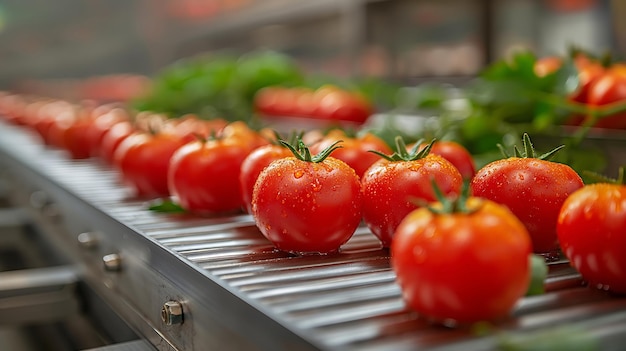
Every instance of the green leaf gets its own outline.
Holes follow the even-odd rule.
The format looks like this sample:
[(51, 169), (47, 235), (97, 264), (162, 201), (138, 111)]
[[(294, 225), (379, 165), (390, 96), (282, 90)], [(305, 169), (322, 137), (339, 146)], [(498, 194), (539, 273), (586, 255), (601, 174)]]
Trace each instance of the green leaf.
[(554, 93), (563, 97), (567, 97), (573, 93), (579, 88), (580, 84), (579, 73), (578, 69), (572, 60), (566, 60), (562, 65), (557, 71), (545, 78), (548, 79), (553, 79), (553, 88), (552, 90)]
[(169, 199), (160, 199), (152, 201), (149, 204), (148, 210), (163, 213), (184, 213), (187, 211), (178, 204)]
[(511, 332), (500, 335), (498, 339), (497, 349), (504, 351), (593, 351), (600, 350), (600, 343), (597, 337), (582, 329), (572, 326), (560, 326), (562, 327), (544, 329), (536, 332), (517, 333)]
[(528, 296), (543, 294), (545, 292), (544, 283), (548, 273), (548, 268), (543, 257), (532, 253), (529, 257), (529, 262), (531, 270), (531, 277), (529, 286), (525, 295)]

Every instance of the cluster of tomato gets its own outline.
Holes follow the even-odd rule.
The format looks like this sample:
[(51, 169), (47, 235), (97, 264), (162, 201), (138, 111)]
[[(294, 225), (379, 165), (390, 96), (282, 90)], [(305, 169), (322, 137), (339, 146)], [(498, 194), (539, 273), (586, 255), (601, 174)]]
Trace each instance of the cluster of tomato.
[(299, 117), (332, 122), (344, 122), (356, 124), (363, 124), (373, 112), (373, 107), (370, 102), (358, 93), (339, 88), (335, 86), (327, 85), (314, 90), (302, 87), (290, 87), (272, 86), (264, 88), (257, 92), (254, 99), (254, 105), (257, 112), (266, 117)]
[[(626, 104), (626, 64), (622, 62), (607, 64), (580, 52), (573, 57), (573, 63), (578, 72), (578, 87), (569, 97), (572, 101), (594, 107), (605, 107), (612, 104)], [(535, 72), (540, 78), (559, 69), (564, 63), (564, 59), (557, 56), (549, 56), (537, 60), (535, 64)], [(594, 126), (598, 128), (621, 129), (626, 129), (626, 113), (622, 112), (605, 117), (599, 120)], [(566, 124), (580, 125), (588, 116), (574, 115)]]
[[(0, 99), (0, 115), (8, 121), (29, 126), (49, 145), (67, 150), (73, 158), (99, 157), (119, 170), (122, 179), (144, 198), (171, 197), (186, 211), (200, 214), (229, 212), (245, 210), (252, 214), (261, 233), (279, 249), (299, 254), (328, 254), (336, 252), (350, 239), (359, 225), (363, 222), (391, 253), (391, 263), (408, 304), (423, 315), (438, 321), (474, 322), (505, 317), (528, 288), (530, 276), (529, 259), (532, 253), (552, 254), (562, 247), (564, 253), (589, 283), (619, 293), (626, 293), (625, 231), (626, 227), (626, 191), (624, 185), (585, 186), (576, 172), (566, 165), (549, 161), (550, 153), (537, 157), (528, 137), (524, 138), (524, 151), (491, 163), (476, 171), (471, 155), (460, 145), (446, 140), (407, 145), (398, 137), (394, 150), (373, 134), (349, 135), (338, 129), (325, 134), (315, 130), (295, 136), (290, 143), (266, 130), (254, 131), (243, 122), (207, 121), (188, 116), (177, 119), (167, 119), (155, 114), (144, 113), (133, 116), (121, 106), (86, 103), (78, 105), (63, 101), (42, 99), (31, 100), (15, 95), (2, 95)], [(464, 178), (468, 186), (470, 196), (463, 191)]]

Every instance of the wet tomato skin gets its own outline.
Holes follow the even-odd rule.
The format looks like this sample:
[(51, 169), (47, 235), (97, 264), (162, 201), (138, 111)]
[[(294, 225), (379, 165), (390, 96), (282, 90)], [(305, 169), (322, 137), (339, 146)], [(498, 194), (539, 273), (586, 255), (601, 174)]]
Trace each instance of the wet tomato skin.
[(366, 133), (357, 137), (350, 137), (340, 130), (334, 130), (329, 133), (321, 140), (310, 148), (313, 153), (317, 153), (328, 147), (336, 141), (342, 140), (341, 147), (333, 152), (333, 157), (337, 158), (345, 162), (353, 168), (361, 178), (366, 170), (381, 157), (369, 151), (374, 150), (386, 154), (391, 154), (392, 150), (382, 139), (371, 133)]
[(239, 184), (239, 178), (242, 161), (248, 156), (250, 151), (248, 145), (235, 138), (225, 138), (205, 141), (198, 141), (187, 144), (181, 148), (172, 156), (168, 172), (168, 178), (169, 190), (183, 208), (191, 212), (202, 213), (229, 212), (241, 210), (243, 204)]
[(184, 142), (180, 137), (163, 133), (152, 135), (145, 133), (138, 132), (125, 138), (116, 149), (114, 157), (114, 164), (121, 170), (123, 179), (125, 182), (133, 187), (137, 196), (144, 197), (162, 197), (170, 195), (168, 188), (167, 176), (170, 159), (176, 150), (182, 146)]
[(579, 175), (570, 167), (563, 164), (532, 158), (522, 158), (513, 157), (495, 161), (488, 164), (478, 171), (470, 183), (471, 191), (474, 196), (486, 198), (498, 203), (506, 205), (525, 225), (532, 239), (534, 253), (554, 253), (558, 248), (558, 243), (556, 231), (557, 217), (562, 204), (569, 195), (583, 186), (583, 182)]
[(248, 213), (252, 213), (252, 195), (255, 183), (262, 170), (275, 160), (290, 156), (293, 154), (285, 147), (273, 144), (270, 144), (260, 147), (251, 152), (244, 160), (241, 165), (241, 170), (239, 178), (240, 189), (245, 208)]
[(264, 236), (280, 250), (298, 253), (329, 253), (338, 251), (341, 245), (349, 240), (361, 221), (362, 208), (359, 179), (354, 170), (343, 161), (330, 157), (319, 163), (303, 161), (292, 156), (274, 161), (261, 172), (253, 190), (252, 205), (252, 212), (257, 225)]
[(561, 248), (573, 267), (577, 269), (590, 286), (605, 289), (622, 294), (626, 294), (626, 186), (613, 184), (594, 184), (586, 186), (570, 195), (561, 208), (558, 219), (557, 232)]
[(391, 264), (396, 274), (404, 298), (408, 305), (424, 317), (440, 322), (470, 323), (505, 318), (518, 300), (526, 292), (530, 279), (529, 257), (531, 250), (530, 238), (524, 226), (506, 207), (485, 199), (470, 198), (467, 203), (469, 208), (478, 209), (470, 214), (459, 213), (438, 215), (425, 208), (415, 210), (405, 217), (397, 229), (391, 248)]
[(431, 181), (434, 180), (444, 195), (458, 194), (462, 184), (462, 177), (458, 170), (448, 161), (437, 155), (430, 154), (422, 159), (410, 161), (390, 161), (382, 159), (373, 164), (365, 173), (361, 181), (361, 186), (363, 197), (363, 218), (366, 225), (381, 241), (383, 247), (389, 247), (396, 228), (407, 214), (419, 206), (414, 201), (420, 199), (428, 202), (436, 200)]

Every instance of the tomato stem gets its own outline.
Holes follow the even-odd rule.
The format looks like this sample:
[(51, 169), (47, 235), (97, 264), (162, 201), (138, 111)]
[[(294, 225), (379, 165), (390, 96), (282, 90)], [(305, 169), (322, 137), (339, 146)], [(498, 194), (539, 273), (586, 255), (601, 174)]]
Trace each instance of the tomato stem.
[(446, 197), (433, 179), (431, 179), (431, 184), (437, 201), (442, 205), (441, 209), (432, 206), (428, 204), (424, 205), (431, 212), (439, 215), (457, 213), (470, 214), (478, 210), (478, 208), (470, 209), (467, 206), (467, 201), (470, 195), (470, 188), (468, 179), (464, 181), (459, 196), (454, 196)]
[[(538, 156), (537, 155), (528, 133), (524, 133), (522, 138), (524, 150), (522, 153), (516, 145), (513, 147), (514, 153), (513, 157), (524, 158), (535, 158), (548, 161), (553, 158), (556, 154), (558, 152), (565, 147), (565, 145), (561, 145), (548, 152)], [(512, 157), (504, 148), (501, 144), (496, 144), (505, 158), (509, 158)]]
[(582, 173), (586, 176), (593, 181), (597, 183), (604, 183), (620, 185), (625, 185), (626, 178), (624, 178), (625, 166), (621, 166), (618, 170), (618, 176), (616, 179), (605, 176), (595, 172), (584, 170)]
[(310, 150), (300, 137), (297, 137), (297, 148), (293, 145), (286, 141), (281, 139), (278, 142), (289, 149), (297, 159), (307, 162), (319, 163), (323, 161), (335, 150), (342, 147), (338, 144), (344, 141), (342, 140), (336, 141), (316, 155), (312, 156)]
[(429, 154), (436, 139), (434, 139), (425, 147), (420, 150), (420, 147), (423, 141), (423, 139), (418, 140), (410, 151), (407, 148), (402, 136), (396, 136), (395, 139), (396, 149), (393, 154), (389, 155), (380, 152), (376, 150), (369, 150), (369, 152), (376, 154), (385, 159), (392, 162), (399, 161), (413, 161), (421, 159), (425, 157)]

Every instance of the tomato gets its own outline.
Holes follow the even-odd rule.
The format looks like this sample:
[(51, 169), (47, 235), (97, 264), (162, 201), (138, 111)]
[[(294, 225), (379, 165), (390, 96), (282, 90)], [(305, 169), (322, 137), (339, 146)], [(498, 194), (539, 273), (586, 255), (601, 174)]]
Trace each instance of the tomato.
[(576, 190), (583, 186), (583, 182), (580, 176), (568, 165), (552, 162), (546, 159), (536, 158), (530, 142), (530, 138), (525, 133), (524, 138), (525, 149), (529, 150), (529, 154), (519, 155), (523, 157), (510, 157), (492, 162), (480, 169), (472, 180), (470, 185), (474, 196), (483, 197), (507, 206), (524, 224), (531, 236), (534, 252), (550, 256), (555, 254), (558, 249), (558, 244), (556, 230), (557, 219), (560, 208), (566, 198)]
[(53, 122), (48, 127), (46, 131), (45, 139), (51, 146), (62, 149), (66, 149), (66, 139), (65, 135), (67, 131), (75, 122), (77, 118), (76, 108), (74, 106), (68, 105), (58, 112), (53, 118)]
[(417, 209), (408, 214), (397, 228), (391, 247), (391, 264), (395, 272), (404, 298), (410, 307), (426, 318), (442, 323), (468, 323), (501, 319), (507, 316), (520, 297), (524, 295), (529, 284), (530, 275), (529, 256), (531, 252), (531, 244), (528, 232), (523, 225), (506, 207), (485, 199), (469, 198), (465, 205), (467, 212), (437, 214), (426, 208)]
[(67, 128), (64, 133), (64, 137), (63, 146), (69, 153), (72, 159), (85, 159), (91, 157), (90, 150), (89, 129), (93, 122), (89, 117), (81, 116), (74, 120)]
[(317, 90), (314, 96), (316, 107), (314, 116), (323, 120), (340, 121), (346, 121), (361, 124), (365, 122), (373, 112), (372, 106), (362, 97), (357, 94), (342, 90), (338, 88), (322, 88)]
[(122, 141), (137, 131), (134, 125), (129, 121), (122, 121), (111, 126), (109, 130), (105, 132), (102, 138), (99, 149), (98, 154), (106, 164), (114, 164), (114, 156), (117, 149)]
[(184, 144), (184, 141), (178, 136), (166, 133), (158, 133), (153, 135), (148, 133), (138, 132), (122, 140), (115, 152), (114, 161), (121, 171), (123, 179), (126, 183), (133, 187), (137, 196), (144, 197), (163, 197), (169, 195), (168, 184), (168, 170), (170, 159), (176, 150)]
[(363, 218), (366, 225), (380, 240), (384, 247), (390, 247), (395, 230), (404, 217), (419, 206), (414, 202), (418, 199), (425, 201), (434, 201), (436, 198), (431, 185), (433, 180), (445, 195), (458, 194), (462, 184), (462, 177), (458, 170), (448, 161), (440, 156), (429, 153), (429, 147), (421, 151), (407, 152), (406, 147), (400, 138), (396, 138), (397, 152), (391, 156), (380, 160), (373, 164), (364, 174), (361, 180), (361, 186), (363, 198)]
[(223, 138), (233, 138), (239, 140), (243, 144), (247, 146), (250, 152), (259, 147), (268, 144), (269, 142), (265, 137), (258, 132), (252, 129), (245, 123), (241, 121), (236, 121), (230, 123), (224, 127), (218, 135), (218, 137)]
[(537, 59), (534, 65), (534, 72), (536, 76), (540, 77), (544, 77), (548, 75), (557, 71), (561, 67), (563, 62), (561, 58), (557, 56), (548, 56), (541, 58)]
[(281, 108), (277, 107), (280, 101), (280, 94), (284, 88), (280, 87), (271, 86), (260, 89), (255, 95), (254, 100), (254, 106), (257, 112), (267, 116), (277, 116), (279, 113), (280, 109)]
[(119, 107), (112, 105), (107, 106), (102, 106), (94, 111), (93, 119), (86, 132), (86, 137), (88, 141), (88, 151), (91, 156), (100, 156), (101, 152), (100, 150), (105, 134), (116, 124), (124, 121), (128, 121), (130, 117), (127, 111)]
[[(588, 104), (594, 106), (601, 106), (613, 103), (626, 103), (626, 71), (619, 68), (609, 69), (592, 84), (589, 89)], [(598, 121), (594, 126), (600, 128), (626, 129), (626, 113), (621, 112), (617, 114), (605, 117)]]
[(591, 86), (605, 73), (605, 68), (600, 64), (596, 62), (587, 60), (585, 61), (579, 59), (576, 63), (578, 70), (579, 87), (570, 97), (572, 100), (583, 103), (588, 103)]
[(195, 141), (199, 138), (206, 139), (219, 134), (228, 123), (224, 120), (219, 118), (208, 120), (199, 119), (197, 116), (190, 114), (178, 118), (166, 120), (165, 125), (170, 129), (172, 133), (179, 135), (187, 142)]
[(272, 161), (283, 158), (288, 157), (292, 155), (291, 151), (282, 145), (271, 144), (260, 147), (251, 152), (241, 164), (241, 171), (239, 179), (241, 195), (246, 209), (248, 213), (252, 213), (252, 196), (255, 183), (262, 170), (269, 165)]
[(391, 149), (383, 140), (371, 133), (366, 133), (356, 137), (350, 137), (344, 132), (338, 129), (334, 129), (327, 134), (321, 141), (312, 145), (311, 150), (314, 153), (318, 153), (332, 144), (340, 140), (342, 140), (341, 147), (333, 152), (333, 157), (342, 160), (352, 167), (361, 178), (366, 170), (381, 157), (369, 151), (373, 150), (385, 154), (393, 153)]
[(619, 184), (598, 183), (586, 186), (570, 195), (564, 203), (560, 210), (557, 225), (558, 238), (563, 251), (572, 266), (578, 270), (590, 286), (619, 293), (626, 294), (626, 186)]
[(243, 203), (239, 182), (239, 177), (243, 161), (250, 152), (248, 146), (239, 139), (233, 138), (220, 138), (203, 141), (199, 140), (187, 144), (174, 153), (171, 159), (168, 172), (168, 181), (170, 192), (178, 201), (181, 207), (191, 212), (202, 213), (228, 212), (241, 210)]
[[(461, 174), (464, 179), (471, 179), (474, 175), (476, 173), (475, 164), (472, 156), (467, 149), (460, 144), (453, 141), (436, 140), (432, 146), (430, 153), (441, 156), (454, 165)], [(409, 145), (406, 149), (410, 149), (413, 146)], [(419, 147), (425, 147), (427, 144), (423, 144)]]
[(294, 156), (275, 160), (261, 172), (254, 187), (252, 201), (252, 212), (257, 226), (264, 236), (280, 250), (301, 254), (329, 253), (338, 251), (341, 245), (349, 240), (361, 221), (362, 207), (359, 179), (354, 170), (344, 162), (328, 155), (333, 151), (332, 147), (313, 157), (300, 140), (298, 150), (292, 150)]

